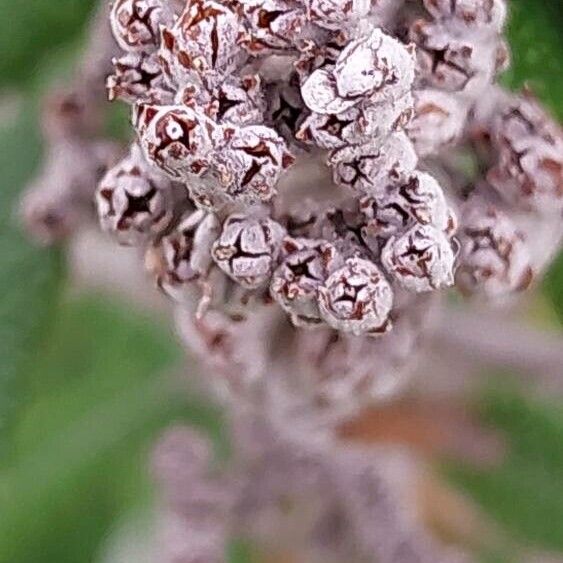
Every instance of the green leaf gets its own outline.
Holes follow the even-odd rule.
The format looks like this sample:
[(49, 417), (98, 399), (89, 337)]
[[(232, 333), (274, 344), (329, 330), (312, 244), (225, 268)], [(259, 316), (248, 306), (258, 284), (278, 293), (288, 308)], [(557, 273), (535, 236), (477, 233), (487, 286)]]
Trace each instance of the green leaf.
[(28, 377), (34, 382), (29, 403), (22, 415), (15, 433), (18, 457), (0, 479), (0, 563), (71, 563), (94, 560), (101, 541), (110, 531), (119, 516), (152, 495), (148, 475), (148, 453), (158, 433), (173, 421), (183, 420), (204, 428), (218, 441), (221, 431), (220, 419), (216, 411), (189, 396), (187, 389), (177, 389), (169, 373), (181, 363), (182, 355), (171, 332), (153, 316), (144, 316), (99, 298), (89, 297), (64, 304), (54, 328), (48, 346), (37, 355)]
[(0, 452), (5, 455), (5, 431), (23, 391), (18, 379), (24, 366), (32, 355), (36, 354), (53, 316), (57, 304), (62, 276), (61, 257), (56, 250), (39, 249), (30, 244), (20, 231), (15, 211), (20, 194), (38, 164), (41, 153), (34, 112), (29, 106), (25, 106), (15, 124), (0, 129), (0, 234), (0, 342)]

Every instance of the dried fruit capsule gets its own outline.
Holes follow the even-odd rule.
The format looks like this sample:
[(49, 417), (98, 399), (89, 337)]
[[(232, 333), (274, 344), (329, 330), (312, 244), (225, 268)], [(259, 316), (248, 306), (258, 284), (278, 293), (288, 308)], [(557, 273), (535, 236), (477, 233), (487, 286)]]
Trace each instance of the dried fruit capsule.
[(159, 171), (150, 167), (144, 158), (138, 146), (134, 145), (129, 155), (107, 173), (100, 183), (96, 196), (99, 218), (102, 229), (114, 233), (121, 244), (136, 245), (164, 230), (171, 221), (173, 213), (173, 201), (170, 181)]
[(492, 300), (501, 299), (511, 294), (528, 288), (533, 279), (534, 275), (530, 262), (530, 257), (524, 236), (508, 216), (495, 206), (478, 200), (470, 201), (464, 210), (462, 226), (459, 235), (461, 246), (460, 265), (456, 275), (456, 282), (461, 291), (467, 294), (480, 294)]
[(194, 78), (194, 74), (206, 84), (217, 84), (225, 74), (229, 74), (234, 70), (239, 50), (237, 46), (237, 38), (240, 31), (240, 23), (238, 15), (225, 4), (209, 0), (193, 0), (188, 2), (184, 11), (171, 28), (163, 28), (160, 55), (166, 73), (179, 85)]
[(235, 214), (228, 217), (224, 223), (220, 237), (214, 244), (212, 250), (213, 258), (220, 268), (230, 277), (246, 288), (254, 289), (264, 285), (270, 278), (275, 267), (285, 232), (282, 226), (268, 218), (261, 219)]
[(145, 260), (147, 269), (155, 276), (158, 286), (175, 300), (182, 302), (192, 302), (201, 296), (200, 288), (194, 286), (194, 282), (205, 281), (212, 265), (211, 248), (220, 231), (220, 225), (215, 215), (199, 210), (194, 212), (188, 212), (171, 233), (165, 236), (148, 249)]
[(287, 237), (281, 247), (280, 265), (274, 273), (270, 286), (270, 294), (289, 314), (294, 325), (299, 326), (315, 326), (322, 323), (317, 302), (317, 292), (319, 288), (333, 271), (342, 265), (342, 260), (333, 244), (321, 240), (297, 239)]
[(382, 251), (381, 258), (382, 263), (387, 272), (406, 290), (418, 293), (439, 289), (453, 285), (454, 281), (454, 270), (456, 255), (451, 243), (443, 232), (430, 225), (416, 225), (402, 234), (390, 237)]
[(113, 5), (110, 19), (114, 36), (120, 47), (126, 51), (133, 52), (138, 52), (155, 50), (159, 43), (159, 26), (171, 22), (173, 15), (172, 11), (163, 0), (116, 0)]
[(190, 177), (202, 175), (209, 167), (210, 152), (215, 148), (213, 136), (217, 130), (217, 125), (210, 119), (200, 112), (185, 106), (158, 106), (147, 104), (141, 104), (136, 107), (137, 116), (136, 123), (139, 136), (140, 144), (148, 160), (159, 167), (173, 179), (187, 181)]
[(164, 104), (173, 102), (173, 94), (164, 78), (161, 68), (156, 55), (143, 53), (128, 53), (122, 57), (113, 60), (114, 72), (107, 80), (108, 97), (110, 101), (118, 99), (131, 104), (141, 101)]
[(333, 273), (319, 289), (319, 305), (321, 316), (329, 325), (338, 330), (358, 335), (366, 333), (373, 335), (385, 333), (391, 328), (391, 322), (389, 316), (393, 303), (393, 294), (390, 284), (376, 265), (369, 261), (359, 257), (352, 257), (347, 260), (344, 266)]
[(214, 170), (222, 189), (228, 198), (249, 203), (268, 202), (277, 194), (276, 185), (284, 170), (293, 163), (293, 158), (288, 151), (284, 140), (273, 129), (260, 125), (253, 125), (242, 127), (224, 127), (224, 143), (214, 156), (213, 162)]
[(368, 143), (355, 147), (346, 147), (331, 154), (330, 164), (333, 168), (333, 177), (336, 184), (345, 187), (350, 188), (356, 192), (368, 194), (414, 170), (418, 161), (413, 145), (404, 133), (397, 133), (390, 136), (384, 143)]

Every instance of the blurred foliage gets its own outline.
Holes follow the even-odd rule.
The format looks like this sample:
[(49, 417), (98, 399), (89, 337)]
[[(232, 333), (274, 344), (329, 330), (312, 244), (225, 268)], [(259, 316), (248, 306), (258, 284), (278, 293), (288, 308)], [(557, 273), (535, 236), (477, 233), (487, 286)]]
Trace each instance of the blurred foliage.
[(563, 324), (563, 254), (562, 252), (554, 263), (545, 278), (544, 283), (544, 289), (552, 304), (562, 326)]
[(509, 455), (505, 462), (499, 467), (489, 471), (481, 471), (462, 466), (450, 467), (449, 474), (451, 478), (473, 496), (513, 537), (516, 544), (522, 546), (528, 544), (540, 548), (563, 552), (563, 405), (549, 404), (531, 399), (504, 385), (487, 392), (480, 405), (484, 420), (505, 433), (509, 448)]
[(44, 58), (53, 48), (58, 47), (78, 37), (83, 29), (84, 24), (97, 0), (0, 0), (0, 54), (0, 87), (20, 85), (31, 79), (41, 66)]
[(27, 399), (14, 432), (17, 454), (12, 464), (0, 476), (0, 563), (71, 563), (94, 560), (101, 542), (111, 529), (112, 522), (130, 507), (144, 503), (150, 496), (146, 466), (148, 450), (160, 430), (174, 421), (186, 421), (206, 429), (217, 442), (220, 437), (220, 418), (213, 409), (189, 398), (188, 393), (176, 389), (170, 373), (180, 362), (182, 355), (172, 334), (152, 316), (144, 316), (100, 298), (84, 297), (65, 303), (61, 308), (47, 346), (39, 350), (28, 376), (31, 382)]
[(44, 337), (56, 310), (63, 268), (58, 251), (35, 248), (20, 231), (15, 213), (20, 192), (38, 164), (41, 152), (36, 123), (36, 116), (30, 107), (20, 108), (20, 116), (12, 124), (0, 126), (0, 230), (0, 339), (0, 453), (4, 459), (7, 452), (3, 438), (16, 404), (17, 391), (16, 386), (21, 387), (20, 375)]

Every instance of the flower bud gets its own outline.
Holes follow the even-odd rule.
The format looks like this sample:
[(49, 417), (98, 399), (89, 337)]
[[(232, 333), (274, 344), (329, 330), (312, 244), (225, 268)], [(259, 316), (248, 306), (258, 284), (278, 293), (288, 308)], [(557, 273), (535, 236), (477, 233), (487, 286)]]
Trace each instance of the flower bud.
[(364, 334), (376, 335), (387, 332), (391, 327), (391, 322), (389, 318), (393, 302), (393, 293), (390, 285), (378, 267), (369, 261), (358, 257), (348, 259), (343, 267), (334, 272), (319, 289), (319, 309), (322, 317), (332, 328), (357, 335)]
[(390, 237), (382, 251), (381, 258), (382, 263), (387, 272), (405, 289), (417, 293), (440, 289), (454, 285), (454, 268), (456, 257), (452, 244), (442, 232), (430, 225), (416, 225), (402, 234)]
[(290, 316), (294, 326), (315, 326), (322, 323), (317, 302), (317, 291), (335, 269), (344, 265), (335, 247), (330, 243), (320, 240), (286, 238), (282, 244), (280, 260), (280, 265), (274, 273), (270, 286), (270, 294)]
[(124, 50), (130, 52), (149, 52), (157, 49), (159, 42), (159, 26), (172, 22), (173, 13), (164, 0), (115, 0), (112, 8), (110, 20), (114, 36), (120, 47)]
[(134, 145), (129, 155), (107, 173), (100, 183), (96, 196), (99, 218), (102, 229), (115, 234), (119, 242), (126, 245), (137, 245), (149, 238), (157, 235), (167, 227), (173, 216), (173, 200), (171, 183), (161, 172), (150, 167), (144, 158), (138, 146)]
[(213, 121), (200, 112), (185, 106), (158, 106), (147, 104), (139, 104), (136, 109), (138, 117), (136, 121), (140, 144), (148, 160), (160, 168), (174, 180), (187, 181), (190, 177), (202, 175), (209, 169), (211, 152), (214, 148), (214, 135), (218, 131), (217, 126)]
[(248, 289), (254, 289), (264, 285), (270, 278), (276, 265), (282, 242), (285, 233), (282, 226), (270, 219), (256, 219), (239, 215), (230, 215), (225, 222), (220, 236), (213, 246), (212, 252), (213, 258), (220, 268), (231, 278)]
[(459, 235), (461, 245), (460, 264), (456, 277), (457, 285), (464, 294), (480, 294), (492, 300), (499, 300), (513, 293), (527, 289), (533, 280), (534, 274), (530, 264), (530, 257), (523, 233), (519, 231), (509, 217), (495, 206), (479, 200), (471, 200), (464, 209), (462, 225)]
[(157, 284), (160, 288), (174, 299), (180, 302), (191, 302), (199, 297), (200, 292), (193, 283), (206, 280), (212, 265), (211, 248), (220, 231), (220, 224), (214, 215), (199, 210), (194, 212), (188, 212), (171, 233), (165, 236), (148, 249), (145, 260), (147, 269), (156, 277)]
[(185, 9), (172, 27), (161, 29), (162, 40), (159, 54), (166, 73), (176, 84), (181, 85), (190, 80), (201, 80), (208, 85), (220, 82), (222, 77), (231, 73), (234, 69), (239, 51), (237, 47), (237, 38), (240, 31), (240, 23), (238, 15), (225, 4), (209, 0), (192, 0), (186, 4)]
[(397, 180), (404, 175), (412, 171), (416, 166), (418, 159), (412, 144), (404, 133), (397, 133), (390, 136), (384, 144), (368, 143), (355, 147), (346, 147), (331, 154), (330, 164), (333, 168), (333, 177), (336, 184), (349, 188), (356, 192), (369, 194), (389, 183)]

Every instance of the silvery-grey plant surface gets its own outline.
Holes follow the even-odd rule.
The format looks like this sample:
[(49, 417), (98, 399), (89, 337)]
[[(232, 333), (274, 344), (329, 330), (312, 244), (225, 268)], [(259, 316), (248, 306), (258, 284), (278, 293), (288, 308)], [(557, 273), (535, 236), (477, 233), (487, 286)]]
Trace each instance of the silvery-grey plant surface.
[[(397, 482), (410, 465), (409, 456), (385, 448), (359, 449), (339, 443), (333, 429), (364, 407), (398, 392), (424, 343), (424, 336), (449, 287), (473, 299), (499, 303), (514, 299), (539, 279), (560, 247), (563, 198), (563, 134), (530, 92), (510, 93), (496, 83), (511, 61), (503, 33), (508, 7), (503, 0), (115, 0), (94, 25), (86, 59), (71, 90), (55, 94), (45, 111), (45, 131), (51, 143), (45, 169), (23, 202), (24, 221), (39, 238), (49, 243), (74, 229), (95, 197), (100, 224), (118, 243), (138, 247), (149, 274), (174, 303), (178, 332), (192, 355), (199, 358), (204, 379), (225, 404), (231, 421), (234, 454), (228, 469), (213, 469), (211, 447), (191, 429), (173, 428), (157, 448), (154, 466), (163, 491), (160, 562), (207, 563), (224, 560), (228, 538), (242, 535), (275, 542), (287, 532), (311, 561), (451, 562), (470, 558), (437, 543), (421, 526)], [(98, 126), (105, 75), (109, 98), (130, 104), (134, 138), (126, 154), (112, 142), (91, 140), (89, 132)], [(299, 519), (298, 534), (286, 520)]]

